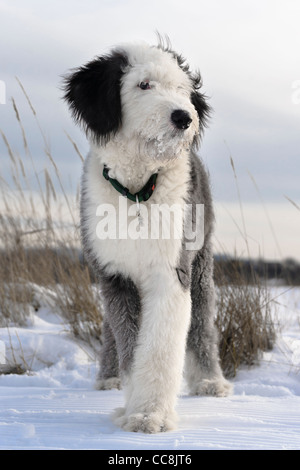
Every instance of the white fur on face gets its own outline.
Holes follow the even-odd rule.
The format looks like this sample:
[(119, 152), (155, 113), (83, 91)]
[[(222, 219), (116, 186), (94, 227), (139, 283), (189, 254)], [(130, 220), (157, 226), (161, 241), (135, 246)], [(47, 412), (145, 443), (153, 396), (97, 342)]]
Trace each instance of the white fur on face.
[[(178, 66), (177, 61), (172, 55), (159, 49), (140, 46), (139, 49), (135, 46), (132, 50), (126, 46), (126, 53), (129, 59), (130, 66), (123, 76), (121, 91), (122, 113), (122, 127), (115, 138), (119, 141), (126, 142), (127, 147), (132, 148), (133, 152), (143, 157), (165, 161), (180, 157), (187, 151), (189, 151), (195, 137), (198, 133), (199, 126), (198, 115), (190, 99), (192, 91), (192, 82), (188, 75)], [(171, 119), (171, 113), (176, 110), (182, 110), (188, 113), (193, 121), (187, 130), (178, 130)], [(143, 90), (138, 86), (142, 82), (148, 82), (151, 89)]]

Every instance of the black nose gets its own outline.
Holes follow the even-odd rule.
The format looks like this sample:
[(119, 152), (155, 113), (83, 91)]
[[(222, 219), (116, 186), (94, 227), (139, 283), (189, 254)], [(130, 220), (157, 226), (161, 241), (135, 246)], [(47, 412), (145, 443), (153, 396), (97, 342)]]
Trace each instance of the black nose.
[(172, 121), (178, 129), (187, 129), (190, 125), (192, 121), (192, 120), (190, 116), (186, 111), (178, 109), (178, 110), (173, 111), (171, 115), (171, 119)]

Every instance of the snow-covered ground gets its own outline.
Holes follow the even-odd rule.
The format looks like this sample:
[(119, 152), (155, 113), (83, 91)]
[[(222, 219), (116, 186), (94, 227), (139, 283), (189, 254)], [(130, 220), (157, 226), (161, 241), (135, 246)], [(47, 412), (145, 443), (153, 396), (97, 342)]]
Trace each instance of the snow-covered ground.
[[(228, 398), (191, 397), (186, 394), (184, 388), (178, 402), (179, 426), (177, 431), (153, 435), (124, 432), (112, 423), (110, 416), (114, 409), (123, 405), (122, 391), (94, 391), (93, 387), (96, 371), (96, 363), (90, 352), (80, 343), (72, 339), (64, 322), (45, 305), (37, 312), (33, 312), (30, 324), (26, 327), (0, 328), (0, 357), (5, 343), (6, 355), (11, 357), (13, 349), (16, 362), (26, 364), (33, 372), (26, 375), (0, 375), (0, 449), (104, 449), (108, 450), (135, 449), (166, 449), (175, 451), (199, 449), (300, 449), (300, 289), (294, 289), (284, 293), (276, 299), (277, 317), (282, 326), (274, 350), (264, 355), (259, 367), (241, 369), (234, 380), (234, 394)], [(273, 289), (275, 296), (287, 289), (278, 287)]]

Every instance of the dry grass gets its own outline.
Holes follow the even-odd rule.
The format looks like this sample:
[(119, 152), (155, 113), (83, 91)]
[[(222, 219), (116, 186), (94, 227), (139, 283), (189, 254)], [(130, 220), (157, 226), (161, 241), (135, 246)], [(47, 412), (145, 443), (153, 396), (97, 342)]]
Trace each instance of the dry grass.
[[(263, 279), (256, 274), (254, 267), (251, 263), (251, 258), (248, 241), (248, 237), (237, 173), (233, 159), (230, 154), (230, 162), (235, 182), (240, 209), (242, 227), (239, 231), (244, 240), (249, 262), (248, 270), (244, 269), (242, 262), (236, 257), (229, 261), (215, 263), (215, 279), (218, 287), (216, 324), (220, 335), (220, 343), (219, 348), (221, 365), (226, 377), (234, 377), (240, 365), (250, 366), (258, 363), (263, 352), (273, 349), (276, 336), (275, 326), (271, 313), (274, 307), (269, 291), (266, 285), (266, 279)], [(261, 201), (272, 231), (276, 244), (278, 244), (275, 233), (262, 200)], [(259, 191), (254, 178), (250, 175), (255, 187)]]
[[(1, 205), (0, 210), (0, 326), (8, 326), (12, 324), (24, 325), (33, 309), (38, 310), (38, 298), (34, 294), (34, 285), (45, 286), (50, 294), (46, 298), (51, 300), (51, 306), (64, 316), (76, 336), (89, 342), (100, 339), (102, 318), (101, 305), (97, 291), (92, 284), (89, 273), (80, 256), (80, 240), (78, 226), (78, 198), (76, 194), (68, 195), (64, 190), (59, 171), (37, 118), (37, 114), (21, 83), (19, 83), (33, 116), (44, 143), (44, 150), (49, 166), (42, 172), (37, 172), (17, 105), (13, 99), (12, 104), (18, 125), (21, 129), (24, 151), (22, 157), (15, 153), (4, 133), (0, 130), (11, 165), (11, 176), (6, 178), (0, 176)], [(30, 159), (30, 174), (26, 174), (26, 166), (22, 162)], [(73, 147), (80, 158), (82, 157), (75, 143), (71, 141)], [(28, 181), (33, 181), (38, 190), (32, 190)], [(51, 177), (49, 167), (55, 175)]]
[[(45, 169), (42, 173), (37, 172), (17, 105), (14, 100), (12, 103), (18, 125), (21, 131), (23, 141), (24, 155), (20, 156), (15, 153), (4, 133), (0, 130), (11, 165), (11, 183), (0, 175), (0, 187), (2, 204), (0, 211), (0, 326), (8, 326), (12, 324), (25, 325), (31, 311), (40, 309), (39, 300), (35, 294), (34, 285), (44, 286), (50, 294), (51, 306), (64, 317), (76, 336), (92, 345), (101, 340), (102, 312), (101, 299), (97, 288), (94, 284), (89, 271), (80, 257), (80, 243), (78, 230), (77, 195), (67, 195), (61, 180), (59, 171), (37, 118), (37, 114), (20, 82), (23, 92), (44, 143), (44, 152), (55, 177), (51, 177), (49, 169)], [(274, 342), (275, 332), (270, 316), (270, 304), (267, 290), (262, 287), (258, 279), (247, 280), (233, 267), (231, 273), (235, 282), (229, 282), (223, 270), (216, 272), (217, 283), (219, 287), (217, 324), (221, 338), (220, 349), (222, 366), (227, 376), (234, 376), (240, 364), (252, 364), (258, 360), (261, 351), (271, 348)], [(23, 164), (24, 159), (29, 159), (31, 167), (29, 176)], [(33, 178), (39, 191), (32, 191), (29, 183)], [(82, 157), (75, 143), (67, 136), (71, 141), (74, 150), (82, 161)], [(64, 214), (60, 213), (56, 208), (64, 208)]]
[[(218, 287), (217, 304), (217, 315), (216, 322), (220, 336), (220, 356), (222, 368), (227, 377), (234, 377), (238, 369), (241, 365), (246, 365), (250, 366), (258, 363), (263, 351), (272, 350), (275, 340), (275, 327), (274, 322), (271, 316), (271, 311), (274, 307), (268, 290), (261, 280), (253, 274), (252, 280), (245, 276), (239, 266), (238, 259), (231, 263), (230, 273), (226, 273), (221, 264), (216, 265), (215, 270), (215, 275)], [(228, 282), (228, 276), (230, 276), (230, 282)]]

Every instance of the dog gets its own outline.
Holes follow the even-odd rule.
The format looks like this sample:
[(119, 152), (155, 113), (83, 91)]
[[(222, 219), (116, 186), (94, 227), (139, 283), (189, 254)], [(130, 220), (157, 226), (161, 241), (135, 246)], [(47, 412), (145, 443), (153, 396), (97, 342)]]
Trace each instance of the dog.
[[(219, 361), (217, 333), (214, 324), (214, 297), (212, 237), (214, 221), (213, 206), (208, 175), (203, 163), (196, 154), (211, 109), (203, 92), (200, 73), (193, 73), (183, 57), (175, 52), (168, 41), (160, 39), (157, 47), (143, 43), (122, 45), (74, 70), (64, 78), (64, 96), (73, 117), (86, 133), (90, 146), (83, 170), (80, 207), (82, 242), (86, 258), (97, 275), (104, 305), (103, 336), (99, 376), (97, 382), (97, 389), (124, 388), (125, 407), (115, 410), (114, 421), (126, 431), (153, 433), (171, 430), (176, 427), (177, 418), (175, 407), (181, 385), (183, 370), (191, 395), (227, 396), (231, 391), (231, 385), (223, 376)], [(162, 233), (161, 224), (166, 218), (169, 222), (169, 234)], [(168, 213), (160, 210), (161, 206), (173, 209)]]

